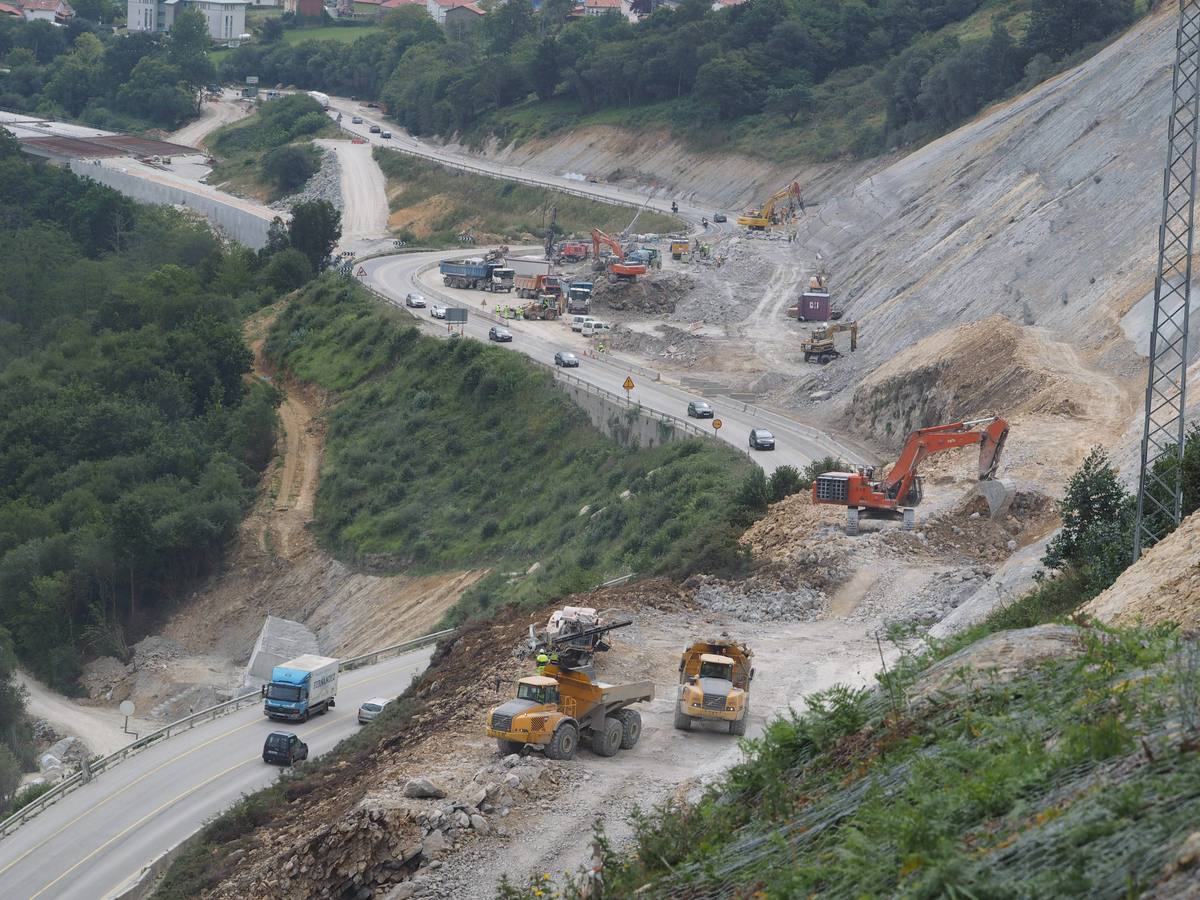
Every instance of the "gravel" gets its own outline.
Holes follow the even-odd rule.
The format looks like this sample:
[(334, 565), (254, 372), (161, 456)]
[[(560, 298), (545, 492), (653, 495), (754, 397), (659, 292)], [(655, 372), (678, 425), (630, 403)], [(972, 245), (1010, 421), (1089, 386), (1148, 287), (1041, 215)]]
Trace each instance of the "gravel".
[(345, 206), (341, 190), (341, 168), (336, 152), (326, 150), (322, 151), (322, 161), (319, 169), (305, 184), (301, 190), (270, 205), (271, 209), (290, 212), (295, 205), (302, 202), (321, 200), (327, 200), (340, 212)]
[(749, 583), (733, 584), (718, 582), (707, 582), (698, 589), (695, 596), (696, 602), (705, 610), (732, 614), (747, 622), (785, 621), (800, 622), (813, 621), (824, 616), (828, 610), (829, 600), (825, 593), (802, 586), (791, 590), (778, 587), (757, 586)]

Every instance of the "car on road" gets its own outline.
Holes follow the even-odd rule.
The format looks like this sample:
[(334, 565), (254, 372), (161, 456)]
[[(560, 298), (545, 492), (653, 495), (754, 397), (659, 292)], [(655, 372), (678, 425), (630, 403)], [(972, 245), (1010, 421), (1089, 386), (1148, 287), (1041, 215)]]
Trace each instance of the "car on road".
[(593, 317), (585, 315), (576, 315), (572, 317), (570, 324), (572, 331), (578, 332), (582, 331), (583, 325), (588, 322), (595, 321)]
[(488, 336), (490, 341), (501, 342), (511, 342), (513, 339), (513, 335), (508, 329), (498, 326), (492, 326), (489, 330)]
[(446, 307), (434, 303), (429, 309), (431, 317), (439, 319), (446, 319)]
[(560, 366), (565, 368), (570, 367), (579, 367), (580, 363), (579, 359), (575, 354), (570, 352), (561, 351), (555, 353), (554, 360), (556, 366)]
[(749, 445), (752, 449), (761, 450), (775, 450), (775, 439), (773, 435), (769, 430), (762, 428), (752, 428), (749, 437)]
[(294, 732), (274, 731), (269, 733), (265, 741), (262, 753), (262, 757), (265, 763), (289, 766), (308, 758), (309, 747)]
[(381, 138), (386, 139), (391, 139), (393, 134), (389, 131), (381, 131)]
[(378, 125), (371, 125), (369, 128), (369, 132), (373, 134), (377, 134), (381, 132), (381, 127)]
[(706, 401), (699, 400), (689, 402), (687, 409), (687, 416), (697, 418), (714, 418), (714, 412), (712, 408)]
[(359, 708), (357, 715), (358, 723), (363, 725), (376, 718), (391, 701), (389, 698), (373, 698), (364, 702)]
[(725, 214), (718, 212), (713, 215), (712, 221), (716, 223), (725, 223), (727, 220)]
[(424, 296), (418, 293), (410, 292), (405, 296), (405, 306), (412, 308), (425, 308), (427, 304)]
[(363, 118), (360, 116), (352, 116), (352, 124), (363, 124)]

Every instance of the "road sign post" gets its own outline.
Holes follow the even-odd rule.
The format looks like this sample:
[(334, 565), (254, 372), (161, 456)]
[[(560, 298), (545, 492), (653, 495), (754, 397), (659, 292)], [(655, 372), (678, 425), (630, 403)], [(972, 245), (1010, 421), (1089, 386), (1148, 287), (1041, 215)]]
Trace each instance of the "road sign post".
[(139, 733), (131, 732), (128, 728), (128, 717), (133, 714), (135, 710), (134, 704), (128, 700), (120, 702), (119, 710), (125, 718), (124, 727), (124, 733), (131, 734), (137, 739)]
[(367, 273), (366, 272), (365, 267), (360, 265), (356, 273), (356, 277), (365, 277)]
[(635, 384), (631, 376), (627, 376), (622, 386), (627, 395), (627, 401), (630, 401), (630, 392), (635, 388)]
[(722, 421), (718, 418), (714, 418), (712, 421), (712, 426), (716, 432), (722, 427)]

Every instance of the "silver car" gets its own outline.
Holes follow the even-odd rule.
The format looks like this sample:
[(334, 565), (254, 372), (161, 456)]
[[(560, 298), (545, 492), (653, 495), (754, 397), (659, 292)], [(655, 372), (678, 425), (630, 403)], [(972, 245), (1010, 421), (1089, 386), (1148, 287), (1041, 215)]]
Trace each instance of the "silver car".
[(426, 308), (426, 300), (422, 294), (411, 292), (406, 295), (405, 301), (405, 305), (411, 308)]
[(373, 698), (364, 702), (359, 708), (357, 716), (359, 724), (364, 724), (376, 718), (391, 701), (389, 698)]

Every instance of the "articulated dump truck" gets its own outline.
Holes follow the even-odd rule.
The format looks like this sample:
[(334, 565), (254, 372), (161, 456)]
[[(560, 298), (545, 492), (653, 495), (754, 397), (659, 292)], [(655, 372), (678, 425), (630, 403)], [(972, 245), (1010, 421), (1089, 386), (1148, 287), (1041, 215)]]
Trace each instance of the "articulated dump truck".
[(517, 753), (525, 746), (541, 747), (548, 759), (569, 760), (575, 756), (581, 740), (587, 739), (594, 753), (607, 757), (615, 755), (619, 749), (632, 749), (639, 740), (642, 727), (640, 712), (631, 708), (633, 704), (653, 700), (653, 682), (639, 682), (622, 685), (611, 685), (591, 680), (585, 673), (562, 669), (552, 664), (545, 668), (544, 674), (519, 679), (516, 696), (490, 712), (487, 721), (487, 735), (497, 739), (501, 754)]
[(674, 723), (676, 729), (689, 731), (694, 720), (727, 721), (729, 734), (744, 735), (748, 724), (750, 686), (754, 673), (751, 663), (753, 652), (743, 643), (724, 641), (697, 641), (682, 654), (679, 670), (679, 684)]

